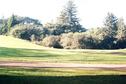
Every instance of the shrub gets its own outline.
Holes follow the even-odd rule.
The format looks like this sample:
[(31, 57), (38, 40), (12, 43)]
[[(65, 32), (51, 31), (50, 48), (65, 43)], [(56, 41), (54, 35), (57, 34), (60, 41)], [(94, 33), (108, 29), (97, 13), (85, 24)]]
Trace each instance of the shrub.
[[(14, 36), (15, 37), (27, 40), (32, 41), (34, 39), (36, 41), (40, 41), (46, 36), (47, 32), (47, 30), (43, 28), (41, 27), (43, 26), (31, 25), (18, 25), (14, 27), (10, 33), (10, 35)], [(34, 38), (33, 39), (33, 37), (34, 37)]]
[(46, 47), (61, 48), (63, 47), (60, 45), (60, 37), (58, 36), (49, 36), (45, 38), (44, 38), (41, 44), (42, 45)]
[(94, 48), (95, 44), (94, 42), (95, 42), (92, 37), (87, 35), (83, 33), (70, 33), (66, 34), (63, 34), (61, 37), (61, 41), (60, 41), (62, 46), (64, 47), (62, 48), (71, 49), (81, 49), (90, 48)]
[(73, 33), (69, 33), (67, 34), (63, 34), (61, 37), (61, 41), (60, 42), (63, 47), (63, 48), (67, 49), (71, 49), (72, 47), (73, 35)]

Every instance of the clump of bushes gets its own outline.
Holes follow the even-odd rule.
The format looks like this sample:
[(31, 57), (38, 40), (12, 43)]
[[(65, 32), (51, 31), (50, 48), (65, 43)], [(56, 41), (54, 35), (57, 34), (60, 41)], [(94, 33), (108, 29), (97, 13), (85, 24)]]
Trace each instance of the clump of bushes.
[(59, 36), (53, 36), (45, 37), (42, 42), (42, 45), (48, 47), (58, 48), (71, 49), (77, 49), (80, 48), (78, 49), (90, 48), (94, 48), (95, 47), (95, 43), (93, 42), (95, 42), (92, 37), (87, 36), (86, 34), (80, 33), (69, 33), (67, 34), (63, 34)]
[(61, 44), (60, 43), (60, 37), (58, 36), (49, 36), (45, 38), (44, 38), (41, 44), (42, 45), (46, 47), (61, 48), (62, 48)]
[(30, 25), (17, 25), (11, 30), (10, 35), (14, 36), (14, 37), (23, 39), (31, 41), (40, 41), (46, 36), (47, 32), (48, 31), (41, 26), (33, 25), (28, 24)]

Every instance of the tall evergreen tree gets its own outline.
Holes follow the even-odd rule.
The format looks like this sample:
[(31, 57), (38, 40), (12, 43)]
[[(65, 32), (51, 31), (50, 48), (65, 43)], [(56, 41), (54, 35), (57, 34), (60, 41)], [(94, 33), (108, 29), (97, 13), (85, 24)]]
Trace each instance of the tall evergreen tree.
[(4, 17), (2, 17), (2, 25), (0, 29), (0, 35), (2, 35), (6, 33), (7, 31), (6, 23)]
[(122, 19), (121, 17), (118, 21), (117, 26), (118, 30), (117, 31), (117, 37), (118, 39), (125, 38), (126, 38), (126, 27), (124, 21), (123, 17)]
[(116, 48), (126, 48), (126, 28), (123, 18), (120, 18), (118, 21), (117, 25), (118, 31), (117, 29), (117, 34), (116, 38), (117, 38)]
[(60, 16), (57, 18), (57, 24), (61, 26), (65, 29), (66, 32), (78, 32), (81, 31), (79, 32), (85, 31), (84, 27), (83, 29), (79, 22), (79, 18), (77, 17), (77, 13), (76, 6), (72, 0), (69, 0), (65, 7), (64, 8), (61, 12)]
[(115, 36), (117, 31), (117, 22), (118, 20), (116, 16), (112, 13), (108, 13), (106, 18), (105, 19), (104, 25), (106, 29), (107, 27), (108, 31), (107, 33), (111, 36)]
[(75, 24), (79, 23), (79, 20), (76, 15), (77, 12), (75, 4), (74, 5), (73, 1), (68, 1), (68, 2), (64, 8), (61, 12), (61, 14), (59, 18), (58, 17), (59, 20), (57, 21), (61, 22), (61, 24), (75, 25)]
[(17, 24), (16, 16), (14, 14), (8, 19), (7, 24), (7, 28), (8, 26), (7, 32), (9, 33), (11, 29), (11, 27), (12, 27), (16, 24)]
[(11, 29), (12, 25), (12, 21), (13, 21), (12, 17), (8, 19), (7, 26), (8, 27), (7, 32), (9, 33)]

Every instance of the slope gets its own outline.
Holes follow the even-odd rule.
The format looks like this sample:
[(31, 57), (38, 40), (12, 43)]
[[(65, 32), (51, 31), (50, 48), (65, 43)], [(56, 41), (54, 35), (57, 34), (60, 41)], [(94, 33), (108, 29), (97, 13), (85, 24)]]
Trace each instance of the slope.
[(19, 48), (32, 49), (40, 49), (43, 47), (32, 43), (25, 40), (20, 39), (9, 36), (6, 36), (0, 35), (0, 47), (14, 48)]

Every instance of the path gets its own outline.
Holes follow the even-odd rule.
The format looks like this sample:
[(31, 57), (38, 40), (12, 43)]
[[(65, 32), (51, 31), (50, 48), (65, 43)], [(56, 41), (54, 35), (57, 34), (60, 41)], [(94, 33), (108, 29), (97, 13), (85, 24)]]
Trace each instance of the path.
[(89, 69), (93, 69), (97, 70), (98, 69), (102, 69), (107, 70), (105, 69), (110, 70), (122, 70), (126, 71), (126, 64), (85, 64), (71, 63), (55, 63), (41, 62), (10, 62), (0, 61), (0, 67), (25, 67), (40, 68), (76, 68)]

